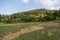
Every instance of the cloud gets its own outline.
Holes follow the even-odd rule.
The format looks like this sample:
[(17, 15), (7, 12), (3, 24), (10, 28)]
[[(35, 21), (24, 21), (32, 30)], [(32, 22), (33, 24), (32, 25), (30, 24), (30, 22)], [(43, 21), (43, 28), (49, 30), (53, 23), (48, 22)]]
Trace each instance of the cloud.
[(33, 1), (30, 0), (21, 0), (25, 3), (29, 3), (30, 1), (33, 2), (34, 1), (35, 3), (41, 6), (43, 7), (41, 8), (51, 9), (51, 10), (55, 9), (59, 9), (60, 5), (60, 1), (59, 3), (60, 0), (32, 0)]
[(49, 9), (54, 10), (56, 9), (57, 11), (60, 7), (52, 7)]
[[(38, 5), (42, 4), (40, 5), (44, 8), (53, 9), (58, 9), (56, 8), (60, 7), (60, 5), (58, 4), (60, 4), (59, 0), (34, 0), (37, 4), (38, 2)], [(58, 5), (58, 6), (57, 7), (57, 5)]]
[(24, 1), (22, 2), (29, 3), (29, 0), (21, 0)]

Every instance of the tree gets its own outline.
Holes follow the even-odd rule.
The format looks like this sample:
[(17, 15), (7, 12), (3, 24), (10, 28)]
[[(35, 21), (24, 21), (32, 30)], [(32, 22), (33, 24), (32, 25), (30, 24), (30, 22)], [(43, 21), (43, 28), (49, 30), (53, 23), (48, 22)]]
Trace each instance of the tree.
[(0, 23), (1, 21), (1, 13), (0, 15)]

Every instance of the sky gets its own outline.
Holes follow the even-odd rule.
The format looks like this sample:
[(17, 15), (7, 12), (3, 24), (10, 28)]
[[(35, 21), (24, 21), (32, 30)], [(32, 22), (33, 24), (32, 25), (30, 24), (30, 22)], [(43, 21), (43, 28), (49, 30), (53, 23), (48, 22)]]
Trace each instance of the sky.
[(43, 8), (52, 10), (57, 9), (59, 9), (60, 7), (60, 1), (59, 3), (60, 0), (0, 0), (0, 14), (5, 14), (9, 15), (14, 13), (26, 11), (30, 10), (39, 9)]

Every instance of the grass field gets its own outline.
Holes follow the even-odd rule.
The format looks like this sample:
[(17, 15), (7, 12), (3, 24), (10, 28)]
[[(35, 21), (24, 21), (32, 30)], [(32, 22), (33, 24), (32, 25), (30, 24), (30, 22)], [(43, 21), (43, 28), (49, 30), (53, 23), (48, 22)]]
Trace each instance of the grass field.
[[(18, 37), (12, 40), (60, 40), (60, 24), (57, 20), (57, 22), (48, 22), (41, 24), (46, 28), (42, 30), (38, 30), (28, 33), (24, 33), (26, 34), (21, 35)], [(46, 25), (43, 25), (44, 24)]]
[(28, 27), (32, 25), (35, 25), (39, 23), (37, 22), (38, 23), (33, 22), (31, 23), (21, 23), (9, 24), (0, 23), (0, 34), (3, 34), (9, 32), (15, 32), (23, 28)]
[(10, 32), (15, 32), (21, 30), (19, 29), (24, 29), (24, 28), (40, 25), (38, 26), (43, 26), (45, 28), (41, 30), (37, 30), (27, 33), (23, 34), (11, 40), (60, 40), (60, 21), (52, 21), (50, 22), (32, 22), (28, 23), (30, 22), (26, 23), (21, 23), (9, 24), (0, 23), (0, 34), (2, 34)]

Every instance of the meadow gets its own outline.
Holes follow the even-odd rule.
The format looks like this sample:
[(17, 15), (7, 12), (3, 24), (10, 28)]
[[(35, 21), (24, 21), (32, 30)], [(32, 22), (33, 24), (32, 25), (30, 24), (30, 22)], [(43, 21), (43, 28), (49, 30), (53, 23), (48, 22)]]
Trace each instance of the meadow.
[(45, 28), (41, 30), (31, 31), (33, 32), (26, 33), (22, 35), (21, 35), (18, 37), (14, 39), (11, 40), (60, 40), (60, 22), (56, 21), (54, 22), (45, 22), (40, 24), (40, 25), (43, 24), (41, 25), (45, 27)]
[(9, 32), (14, 33), (20, 30), (28, 27), (36, 26), (39, 27), (37, 25), (44, 27), (44, 29), (32, 31), (33, 32), (28, 32), (21, 35), (13, 39), (10, 40), (60, 40), (60, 21), (58, 20), (56, 21), (44, 22), (33, 22), (21, 23), (17, 23), (11, 24), (13, 23), (9, 24), (0, 23), (0, 37), (2, 33), (3, 37), (5, 33), (6, 34), (7, 33), (8, 35)]
[(37, 23), (33, 22), (29, 23), (30, 22), (26, 23), (18, 23), (12, 24), (14, 23), (8, 24), (0, 23), (0, 34), (2, 34), (10, 32), (15, 32), (23, 28), (28, 27), (32, 25), (38, 24), (38, 21)]

